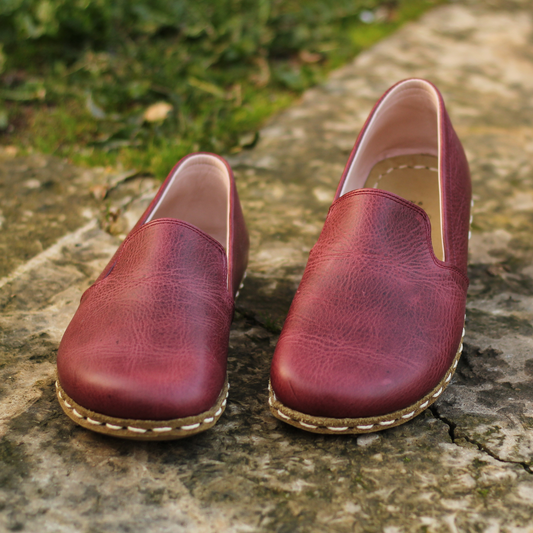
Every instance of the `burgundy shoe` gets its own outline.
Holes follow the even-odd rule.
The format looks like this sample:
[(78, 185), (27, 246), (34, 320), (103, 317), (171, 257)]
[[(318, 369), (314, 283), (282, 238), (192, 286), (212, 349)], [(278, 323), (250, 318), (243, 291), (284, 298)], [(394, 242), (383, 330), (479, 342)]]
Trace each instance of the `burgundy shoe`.
[(402, 424), (420, 413), (439, 398), (451, 379), (461, 353), (467, 289), (467, 253), (469, 233), (471, 190), (469, 170), (463, 149), (453, 129), (440, 94), (434, 86), (425, 80), (410, 79), (393, 86), (377, 103), (358, 138), (342, 177), (319, 240), (313, 249), (275, 351), (271, 372), (270, 406), (274, 416), (294, 426), (318, 433), (367, 433)]
[(91, 430), (120, 437), (150, 440), (176, 439), (203, 431), (214, 425), (224, 410), (229, 386), (226, 376), (228, 342), (235, 297), (247, 265), (248, 237), (231, 169), (222, 158), (205, 152), (186, 156), (174, 168), (143, 215), (94, 284), (83, 294), (79, 308), (67, 329), (59, 347), (57, 394), (63, 410), (75, 422)]

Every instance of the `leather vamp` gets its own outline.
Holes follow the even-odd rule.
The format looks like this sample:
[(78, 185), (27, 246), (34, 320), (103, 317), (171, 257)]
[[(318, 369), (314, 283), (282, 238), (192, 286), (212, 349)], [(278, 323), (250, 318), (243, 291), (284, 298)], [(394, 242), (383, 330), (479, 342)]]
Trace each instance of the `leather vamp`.
[(224, 385), (229, 334), (233, 305), (227, 286), (227, 262), (224, 250), (219, 243), (190, 224), (173, 219), (158, 219), (133, 232), (124, 243), (109, 274), (94, 285), (83, 295), (81, 304), (65, 334), (58, 351), (58, 370), (59, 380), (67, 394), (79, 404), (98, 413), (116, 417), (155, 420), (163, 420), (196, 415), (212, 407)]
[(423, 210), (393, 194), (378, 190), (360, 189), (343, 196), (333, 204), (320, 237), (312, 251), (300, 286), (294, 299), (274, 356), (271, 377), (276, 396), (285, 406), (310, 415), (344, 418), (379, 416), (407, 407), (417, 401), (437, 385), (452, 363), (461, 339), (468, 281), (459, 270), (436, 259), (432, 251), (430, 222)]

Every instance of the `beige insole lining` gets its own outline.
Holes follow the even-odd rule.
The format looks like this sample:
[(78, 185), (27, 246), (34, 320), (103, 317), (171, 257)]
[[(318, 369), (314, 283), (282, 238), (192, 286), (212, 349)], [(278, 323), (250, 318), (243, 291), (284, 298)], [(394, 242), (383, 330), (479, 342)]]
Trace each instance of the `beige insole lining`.
[(385, 159), (374, 165), (364, 185), (365, 188), (373, 188), (388, 191), (401, 197), (421, 207), (427, 214), (431, 222), (431, 234), (433, 249), (436, 257), (444, 261), (444, 252), (442, 238), (438, 162), (438, 157), (422, 154), (397, 156)]

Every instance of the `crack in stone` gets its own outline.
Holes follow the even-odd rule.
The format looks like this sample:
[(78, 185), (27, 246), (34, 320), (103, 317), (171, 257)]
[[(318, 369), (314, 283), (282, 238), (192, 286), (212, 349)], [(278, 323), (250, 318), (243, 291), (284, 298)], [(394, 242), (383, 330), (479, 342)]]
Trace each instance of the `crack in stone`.
[(245, 318), (250, 321), (256, 325), (261, 327), (271, 334), (275, 335), (279, 335), (281, 332), (281, 327), (274, 323), (271, 323), (267, 320), (261, 320), (254, 312), (249, 310), (244, 307), (239, 305), (235, 305), (235, 311), (237, 312)]
[(457, 436), (456, 433), (457, 424), (439, 413), (437, 406), (433, 405), (429, 409), (435, 418), (439, 420), (448, 426), (448, 432), (452, 443), (457, 446), (462, 447), (458, 440), (460, 438), (477, 447), (479, 451), (488, 455), (497, 461), (506, 464), (513, 464), (521, 466), (529, 474), (533, 474), (532, 468), (525, 461), (515, 461), (503, 459), (485, 445), (464, 434)]

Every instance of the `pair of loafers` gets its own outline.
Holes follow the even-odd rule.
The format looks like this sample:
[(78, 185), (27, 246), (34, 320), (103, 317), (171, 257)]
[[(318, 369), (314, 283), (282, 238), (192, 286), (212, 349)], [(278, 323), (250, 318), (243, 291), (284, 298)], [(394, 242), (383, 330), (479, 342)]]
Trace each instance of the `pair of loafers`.
[[(392, 427), (412, 419), (438, 399), (450, 381), (461, 353), (468, 280), (466, 272), (471, 200), (470, 176), (465, 154), (451, 124), (439, 91), (426, 80), (412, 79), (395, 84), (376, 104), (354, 146), (319, 238), (312, 251), (275, 350), (269, 387), (269, 406), (275, 417), (302, 429), (318, 433), (366, 433)], [(225, 408), (229, 387), (226, 375), (227, 350), (235, 297), (246, 271), (249, 241), (231, 169), (222, 158), (208, 153), (187, 155), (171, 172), (148, 208), (97, 280), (83, 295), (80, 305), (59, 346), (57, 393), (62, 408), (73, 421), (92, 430), (120, 437), (151, 440), (176, 439), (212, 428)]]

